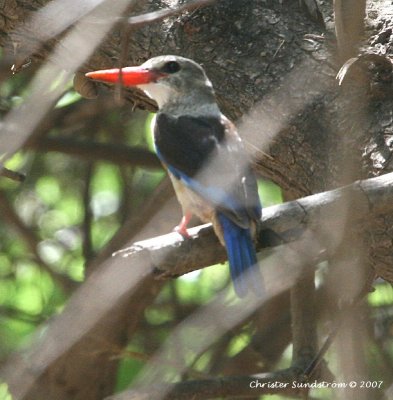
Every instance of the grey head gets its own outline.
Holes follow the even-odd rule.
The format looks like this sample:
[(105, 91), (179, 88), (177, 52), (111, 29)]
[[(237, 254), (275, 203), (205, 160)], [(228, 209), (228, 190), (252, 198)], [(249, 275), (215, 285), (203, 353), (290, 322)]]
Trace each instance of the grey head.
[(220, 112), (216, 103), (213, 87), (205, 72), (201, 66), (193, 60), (178, 56), (170, 55), (153, 57), (141, 65), (142, 68), (147, 69), (155, 73), (157, 78), (151, 83), (138, 85), (147, 95), (156, 101), (161, 111), (171, 112), (173, 114), (182, 114), (186, 113), (199, 114), (211, 114), (218, 115)]

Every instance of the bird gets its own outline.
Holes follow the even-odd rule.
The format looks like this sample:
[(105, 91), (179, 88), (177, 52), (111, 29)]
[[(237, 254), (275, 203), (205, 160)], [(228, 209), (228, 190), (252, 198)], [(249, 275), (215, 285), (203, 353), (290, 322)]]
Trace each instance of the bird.
[(194, 214), (204, 223), (211, 222), (215, 233), (221, 243), (226, 249), (231, 276), (236, 294), (243, 299), (250, 291), (259, 296), (264, 292), (263, 278), (258, 263), (254, 241), (258, 222), (261, 217), (262, 207), (258, 193), (257, 180), (250, 166), (243, 142), (234, 125), (221, 111), (218, 105), (212, 84), (201, 65), (190, 59), (173, 55), (165, 55), (151, 58), (139, 66), (117, 68), (88, 72), (86, 76), (91, 79), (108, 83), (120, 83), (125, 86), (136, 87), (144, 91), (146, 95), (156, 101), (158, 108), (155, 118), (153, 132), (156, 153), (169, 175), (183, 212), (182, 220), (175, 230), (185, 238), (189, 237), (187, 226)]

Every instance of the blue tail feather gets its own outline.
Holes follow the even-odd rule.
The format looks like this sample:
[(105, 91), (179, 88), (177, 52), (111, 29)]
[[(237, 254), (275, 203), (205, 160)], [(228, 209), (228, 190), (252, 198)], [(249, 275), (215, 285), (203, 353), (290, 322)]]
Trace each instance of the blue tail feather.
[(226, 246), (231, 276), (234, 285), (235, 291), (239, 297), (244, 297), (250, 289), (260, 296), (263, 294), (263, 287), (262, 276), (260, 272), (253, 242), (251, 236), (250, 229), (245, 229), (238, 226), (230, 219), (222, 213), (218, 213), (218, 218), (223, 230), (224, 239)]

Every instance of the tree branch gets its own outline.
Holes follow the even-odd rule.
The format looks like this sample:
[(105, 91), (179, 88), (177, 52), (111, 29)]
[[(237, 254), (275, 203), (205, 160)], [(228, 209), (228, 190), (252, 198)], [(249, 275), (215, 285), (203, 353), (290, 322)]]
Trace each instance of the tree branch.
[[(331, 218), (330, 212), (339, 209), (341, 202), (348, 198), (352, 201), (351, 205), (352, 213), (351, 218), (359, 222), (370, 217), (391, 212), (393, 208), (393, 172), (382, 176), (361, 181), (357, 181), (350, 185), (334, 190), (305, 197), (301, 199), (270, 207), (264, 209), (262, 219), (262, 234), (258, 237), (257, 249), (272, 246), (264, 240), (264, 230), (271, 230), (282, 236), (286, 241), (299, 238), (299, 233), (303, 233), (306, 227), (317, 230), (322, 218)], [(216, 264), (225, 261), (226, 257), (224, 248), (218, 245), (218, 241), (209, 223), (190, 229), (190, 240), (184, 240), (176, 232), (138, 242), (129, 247), (114, 253), (123, 257), (136, 257), (140, 254), (148, 253), (153, 265), (158, 270), (169, 276), (178, 276), (200, 268)]]
[(134, 166), (139, 166), (147, 168), (152, 168), (156, 169), (161, 168), (161, 164), (155, 154), (143, 148), (130, 147), (126, 145), (102, 143), (84, 140), (75, 140), (64, 137), (57, 137), (55, 138), (47, 137), (36, 142), (34, 141), (28, 143), (26, 147), (41, 151), (52, 151), (81, 157), (87, 160), (96, 161), (99, 159), (119, 164)]
[(15, 171), (7, 169), (8, 168), (3, 167), (0, 171), (0, 176), (2, 176), (8, 178), (17, 182), (22, 182), (24, 181), (26, 177), (25, 175)]

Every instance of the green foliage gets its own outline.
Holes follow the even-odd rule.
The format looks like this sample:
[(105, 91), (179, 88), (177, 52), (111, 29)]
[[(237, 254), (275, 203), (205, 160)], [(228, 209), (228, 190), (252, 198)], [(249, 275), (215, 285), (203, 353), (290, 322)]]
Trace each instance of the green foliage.
[(60, 200), (61, 194), (60, 186), (58, 181), (52, 176), (43, 176), (38, 179), (35, 186), (36, 191), (37, 195), (42, 202), (49, 206), (56, 204)]
[(272, 182), (264, 180), (258, 180), (258, 189), (261, 200), (263, 207), (268, 207), (273, 205), (283, 203), (282, 193), (280, 187)]
[(371, 293), (368, 296), (368, 300), (370, 304), (374, 307), (388, 306), (392, 304), (393, 302), (393, 293), (391, 285), (385, 282), (377, 285), (377, 290), (375, 290)]
[(0, 383), (0, 400), (12, 400), (12, 397), (8, 390), (8, 388), (7, 384), (4, 383)]
[[(42, 322), (63, 308), (69, 294), (59, 282), (55, 274), (60, 274), (76, 284), (83, 280), (86, 257), (87, 235), (91, 240), (91, 256), (99, 252), (117, 231), (125, 217), (123, 204), (127, 204), (128, 212), (137, 210), (164, 176), (162, 171), (144, 171), (101, 161), (93, 162), (82, 160), (60, 152), (42, 152), (20, 151), (5, 163), (7, 168), (26, 173), (27, 179), (22, 185), (0, 177), (0, 188), (13, 212), (9, 219), (0, 215), (0, 332), (0, 359), (4, 357), (23, 344)], [(136, 117), (128, 112), (126, 118), (121, 108), (116, 108), (107, 116), (101, 115), (100, 131), (88, 140), (107, 142), (114, 141), (142, 145), (148, 142), (146, 126), (146, 113), (136, 113)], [(67, 91), (57, 103), (56, 110), (59, 121), (41, 134), (52, 137), (65, 136), (74, 137), (74, 132), (86, 136), (93, 132), (86, 126), (80, 129), (79, 122), (74, 123), (67, 120), (68, 116), (76, 114), (86, 101), (69, 87)], [(0, 92), (5, 112), (16, 102), (12, 99), (24, 97), (26, 74), (20, 73), (12, 80), (0, 84)], [(63, 84), (61, 75), (54, 85)], [(90, 124), (95, 124), (97, 118), (94, 114)], [(90, 213), (90, 220), (86, 219)]]
[(133, 359), (132, 356), (125, 355), (122, 359), (119, 367), (116, 386), (115, 389), (118, 392), (122, 391), (128, 388), (143, 367), (145, 363), (139, 360)]
[(181, 277), (176, 280), (176, 293), (182, 303), (195, 303), (204, 304), (211, 300), (218, 291), (221, 290), (228, 281), (229, 275), (228, 265), (217, 264), (201, 271), (195, 271)]

